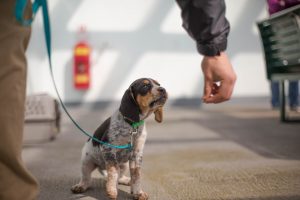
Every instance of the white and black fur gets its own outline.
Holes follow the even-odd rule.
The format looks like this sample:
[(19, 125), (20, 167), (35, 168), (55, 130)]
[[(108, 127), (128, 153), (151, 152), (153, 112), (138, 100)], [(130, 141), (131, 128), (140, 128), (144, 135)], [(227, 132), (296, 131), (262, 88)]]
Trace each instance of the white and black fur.
[[(141, 124), (136, 130), (130, 125), (134, 122), (138, 122), (147, 118), (152, 113), (154, 113), (156, 121), (161, 122), (163, 117), (162, 109), (167, 99), (167, 91), (156, 81), (149, 78), (142, 78), (133, 82), (126, 91), (122, 98), (121, 104), (118, 110), (114, 112), (112, 116), (105, 120), (94, 133), (94, 137), (104, 142), (115, 145), (123, 145), (132, 143), (132, 149), (119, 149), (107, 146), (90, 139), (86, 142), (82, 150), (81, 163), (81, 181), (70, 189), (75, 193), (81, 193), (87, 190), (90, 185), (91, 179), (91, 172), (97, 167), (102, 174), (107, 174), (107, 178), (106, 191), (109, 198), (113, 199), (117, 199), (117, 183), (131, 185), (131, 191), (134, 199), (143, 200), (148, 199), (148, 195), (141, 188), (141, 169), (143, 150), (147, 135), (145, 124)], [(130, 178), (124, 175), (129, 166), (130, 170)]]

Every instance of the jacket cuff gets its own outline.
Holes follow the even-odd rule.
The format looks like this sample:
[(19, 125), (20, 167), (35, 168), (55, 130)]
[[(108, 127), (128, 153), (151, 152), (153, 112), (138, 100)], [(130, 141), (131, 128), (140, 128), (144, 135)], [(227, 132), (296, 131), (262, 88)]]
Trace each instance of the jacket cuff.
[(227, 46), (227, 40), (223, 42), (218, 44), (207, 44), (205, 45), (197, 43), (197, 49), (199, 53), (205, 56), (213, 56), (220, 55), (220, 53), (226, 50)]

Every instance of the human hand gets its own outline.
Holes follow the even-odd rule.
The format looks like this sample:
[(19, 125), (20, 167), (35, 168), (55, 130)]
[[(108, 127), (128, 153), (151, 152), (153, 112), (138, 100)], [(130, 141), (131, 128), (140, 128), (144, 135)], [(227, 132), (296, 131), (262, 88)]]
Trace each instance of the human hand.
[(204, 76), (204, 93), (202, 98), (203, 102), (208, 103), (220, 103), (229, 100), (232, 94), (234, 86), (236, 79), (236, 75), (228, 58), (226, 52), (221, 52), (221, 54), (217, 56), (204, 56), (201, 65)]

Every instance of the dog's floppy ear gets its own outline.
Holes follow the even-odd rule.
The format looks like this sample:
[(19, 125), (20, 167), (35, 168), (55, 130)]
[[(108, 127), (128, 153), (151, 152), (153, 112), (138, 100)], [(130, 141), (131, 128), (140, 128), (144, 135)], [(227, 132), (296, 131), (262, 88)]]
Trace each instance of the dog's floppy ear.
[(162, 106), (158, 108), (154, 111), (155, 119), (156, 121), (160, 123), (163, 121), (163, 107)]
[(139, 107), (136, 102), (130, 89), (131, 88), (127, 89), (122, 98), (121, 103), (119, 110), (122, 114), (123, 116), (132, 120), (135, 122), (141, 121), (140, 120), (140, 116), (139, 118), (140, 111)]

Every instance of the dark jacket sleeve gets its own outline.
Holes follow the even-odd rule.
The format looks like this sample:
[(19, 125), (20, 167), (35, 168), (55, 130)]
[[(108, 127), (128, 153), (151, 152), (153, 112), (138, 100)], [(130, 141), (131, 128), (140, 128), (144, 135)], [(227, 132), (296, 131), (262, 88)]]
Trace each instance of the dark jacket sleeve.
[(196, 41), (197, 45), (198, 53), (209, 56), (219, 55), (221, 51), (225, 51), (227, 47), (227, 38), (230, 28), (229, 23), (225, 17), (225, 4), (224, 0), (176, 0), (178, 4), (182, 11), (181, 14), (183, 22), (183, 26), (191, 37)]

